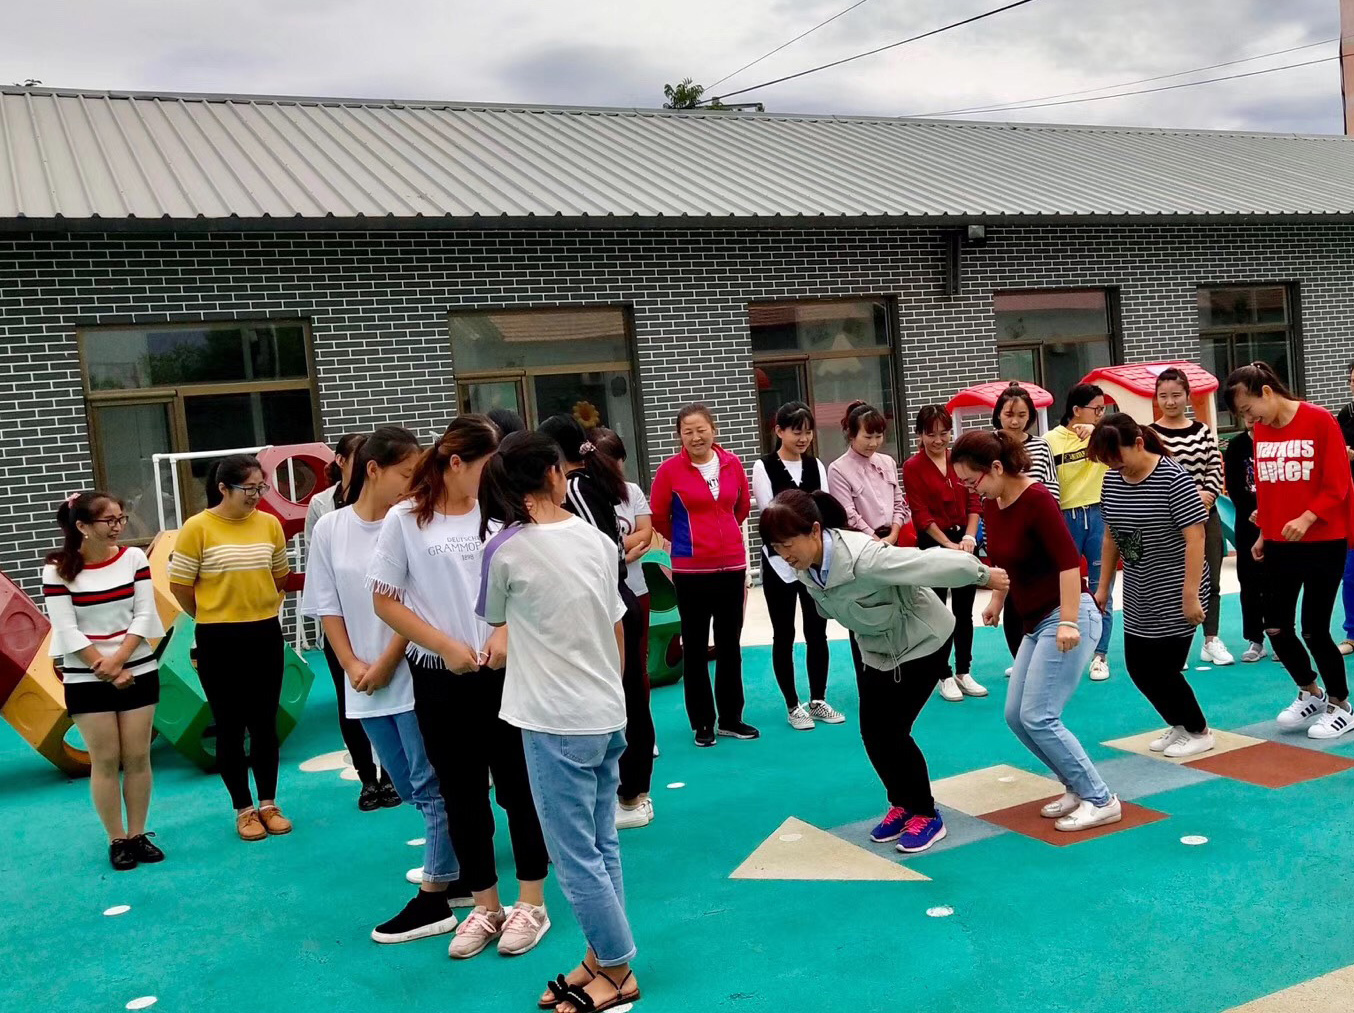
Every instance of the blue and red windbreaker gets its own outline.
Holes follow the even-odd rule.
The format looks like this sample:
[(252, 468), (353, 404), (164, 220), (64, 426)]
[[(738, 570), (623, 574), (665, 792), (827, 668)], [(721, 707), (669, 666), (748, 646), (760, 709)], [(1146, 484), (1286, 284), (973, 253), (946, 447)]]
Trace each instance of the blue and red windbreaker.
[(746, 569), (747, 555), (741, 525), (750, 513), (750, 491), (747, 477), (738, 457), (716, 445), (714, 451), (720, 461), (718, 499), (713, 496), (710, 488), (684, 449), (659, 466), (651, 489), (650, 502), (654, 527), (672, 543), (672, 565), (675, 572), (704, 573)]

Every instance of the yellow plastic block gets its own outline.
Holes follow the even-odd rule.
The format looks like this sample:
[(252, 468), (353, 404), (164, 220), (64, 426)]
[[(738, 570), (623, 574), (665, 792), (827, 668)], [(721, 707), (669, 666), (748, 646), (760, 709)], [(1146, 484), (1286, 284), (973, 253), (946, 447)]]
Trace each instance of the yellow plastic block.
[(62, 684), (56, 675), (48, 651), (48, 637), (18, 685), (0, 710), (0, 714), (40, 755), (71, 777), (87, 776), (90, 771), (89, 754), (68, 744), (64, 739), (74, 723), (66, 709)]
[(170, 589), (168, 573), (169, 561), (176, 544), (178, 529), (161, 531), (150, 544), (147, 553), (151, 570), (157, 609), (164, 629), (170, 630), (182, 610)]

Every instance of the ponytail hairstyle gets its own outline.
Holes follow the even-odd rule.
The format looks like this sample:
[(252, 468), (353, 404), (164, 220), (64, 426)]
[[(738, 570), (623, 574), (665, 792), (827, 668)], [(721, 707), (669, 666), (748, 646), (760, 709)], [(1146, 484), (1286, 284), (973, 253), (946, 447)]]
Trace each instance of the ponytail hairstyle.
[(86, 565), (80, 550), (84, 537), (76, 523), (92, 523), (104, 502), (112, 502), (125, 510), (125, 505), (121, 499), (103, 491), (95, 490), (71, 494), (59, 507), (56, 514), (56, 520), (63, 533), (63, 543), (61, 547), (48, 553), (45, 558), (45, 563), (54, 565), (60, 578), (67, 582), (75, 579)]
[(858, 435), (862, 429), (868, 434), (883, 434), (887, 427), (887, 420), (879, 409), (861, 400), (857, 400), (848, 405), (841, 424), (848, 442)]
[(818, 524), (820, 529), (837, 528), (850, 528), (844, 507), (826, 491), (820, 490), (809, 493), (799, 489), (787, 489), (780, 493), (761, 511), (758, 528), (762, 543), (768, 546), (812, 533), (814, 524)]
[(812, 410), (803, 401), (791, 401), (781, 405), (777, 410), (774, 419), (774, 428), (781, 429), (799, 430), (807, 428), (811, 433), (816, 427), (816, 420)]
[(1175, 382), (1180, 384), (1185, 394), (1189, 396), (1191, 389), (1187, 375), (1181, 370), (1173, 366), (1162, 371), (1156, 378), (1154, 389), (1154, 395), (1158, 393), (1163, 382)]
[(1073, 387), (1069, 392), (1066, 399), (1064, 411), (1060, 421), (1062, 425), (1067, 426), (1072, 419), (1074, 409), (1086, 407), (1093, 400), (1097, 397), (1104, 396), (1103, 390), (1095, 384), (1081, 383)]
[(497, 521), (506, 526), (534, 523), (525, 501), (527, 496), (546, 492), (549, 488), (551, 471), (563, 468), (559, 443), (542, 431), (524, 431), (508, 434), (488, 461), (481, 475), (479, 502), (481, 513), (480, 539), (487, 537), (491, 522)]
[(418, 526), (422, 527), (431, 522), (436, 506), (445, 493), (444, 475), (450, 466), (453, 456), (470, 463), (493, 454), (499, 442), (499, 429), (484, 416), (475, 414), (466, 414), (453, 419), (444, 433), (435, 444), (424, 452), (411, 476), (410, 497), (414, 505), (413, 512)]
[(382, 426), (363, 438), (354, 452), (350, 483), (343, 491), (342, 501), (336, 496), (335, 507), (339, 508), (355, 504), (363, 491), (367, 477), (367, 465), (372, 462), (383, 469), (399, 464), (411, 455), (419, 452), (421, 448), (415, 435), (404, 427)]
[(209, 467), (204, 483), (207, 504), (208, 508), (218, 506), (225, 498), (218, 487), (223, 484), (228, 486), (242, 484), (253, 470), (264, 471), (258, 457), (251, 454), (235, 454), (218, 459)]
[(614, 431), (605, 427), (596, 427), (588, 432), (588, 438), (595, 446), (598, 454), (615, 461), (622, 472), (622, 498), (620, 502), (629, 504), (630, 499), (630, 491), (629, 484), (624, 481), (623, 465), (627, 458), (627, 451), (623, 439)]
[(989, 472), (994, 463), (1001, 462), (1004, 475), (1015, 476), (1026, 474), (1032, 463), (1023, 443), (1017, 443), (1014, 437), (1005, 430), (974, 430), (962, 435), (950, 450), (951, 464), (963, 463), (978, 471)]
[(1018, 383), (1013, 381), (998, 397), (993, 410), (991, 423), (993, 429), (1002, 430), (1001, 415), (1007, 403), (1013, 400), (1020, 400), (1024, 402), (1027, 408), (1029, 416), (1025, 429), (1028, 433), (1037, 423), (1037, 414), (1033, 399), (1029, 391)]
[[(326, 466), (325, 473), (330, 485), (334, 487), (334, 500), (336, 508), (355, 501), (356, 497), (349, 494), (342, 484), (342, 471), (336, 459)], [(364, 434), (350, 433), (341, 437), (334, 446), (334, 455), (353, 461), (355, 466), (355, 456), (366, 438)]]
[(523, 431), (526, 427), (521, 417), (517, 412), (507, 408), (499, 407), (490, 410), (486, 413), (487, 417), (498, 427), (502, 436), (507, 436), (514, 432)]
[(1230, 411), (1235, 411), (1234, 399), (1237, 392), (1242, 391), (1254, 397), (1263, 397), (1263, 388), (1268, 387), (1274, 394), (1285, 399), (1294, 401), (1299, 400), (1280, 378), (1268, 362), (1257, 361), (1233, 370), (1227, 377), (1223, 385), (1225, 400)]
[(620, 464), (616, 459), (600, 451), (588, 437), (580, 423), (571, 415), (561, 413), (551, 416), (541, 423), (537, 431), (554, 440), (560, 447), (564, 460), (571, 464), (582, 465), (589, 477), (593, 479), (611, 504), (615, 505), (626, 501), (627, 495), (624, 474)]
[(1089, 441), (1087, 452), (1090, 459), (1101, 464), (1112, 465), (1120, 463), (1124, 449), (1133, 447), (1138, 439), (1142, 439), (1145, 450), (1163, 457), (1171, 457), (1170, 452), (1154, 429), (1142, 426), (1127, 413), (1116, 412), (1104, 417), (1095, 427)]

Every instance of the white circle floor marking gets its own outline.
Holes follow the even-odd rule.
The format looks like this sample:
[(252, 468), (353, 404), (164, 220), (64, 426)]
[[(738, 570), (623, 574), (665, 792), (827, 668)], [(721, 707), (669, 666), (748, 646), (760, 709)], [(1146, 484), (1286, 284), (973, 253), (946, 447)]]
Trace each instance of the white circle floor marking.
[(935, 906), (927, 909), (926, 913), (929, 917), (938, 918), (948, 917), (954, 914), (954, 909), (949, 906)]
[(347, 767), (341, 771), (340, 776), (343, 779), (347, 781), (357, 781), (361, 778), (355, 768)]
[(420, 847), (426, 844), (425, 838), (413, 838), (406, 842), (408, 846), (415, 847)]
[(154, 996), (143, 996), (127, 1002), (125, 1008), (129, 1010), (140, 1010), (145, 1009), (155, 1004), (159, 1000)]
[(113, 917), (118, 916), (126, 913), (131, 910), (130, 905), (123, 904), (112, 906), (103, 911), (104, 916)]
[(1208, 838), (1200, 835), (1188, 835), (1181, 838), (1180, 842), (1185, 845), (1192, 846), (1198, 846), (1208, 843)]
[(997, 778), (998, 782), (1003, 783), (1011, 783), (1015, 781), (1015, 776), (1005, 775)]
[(783, 842), (795, 842), (802, 839), (802, 834), (796, 833), (788, 833), (779, 835), (779, 840)]
[(673, 789), (680, 789), (686, 786), (685, 782), (674, 782), (667, 784), (666, 788)]
[(350, 765), (348, 755), (345, 750), (338, 750), (313, 757), (299, 764), (299, 769), (306, 773), (336, 771), (341, 770), (345, 767)]
[(1202, 665), (1200, 666), (1196, 666), (1196, 671), (1203, 672), (1212, 670), (1212, 666), (1206, 666)]

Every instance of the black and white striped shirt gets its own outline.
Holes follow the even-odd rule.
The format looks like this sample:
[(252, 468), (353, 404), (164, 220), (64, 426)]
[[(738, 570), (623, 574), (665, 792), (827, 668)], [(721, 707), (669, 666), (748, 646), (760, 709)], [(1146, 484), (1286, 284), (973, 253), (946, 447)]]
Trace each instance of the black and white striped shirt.
[(1223, 494), (1223, 473), (1222, 458), (1217, 439), (1208, 426), (1196, 420), (1184, 429), (1171, 429), (1154, 422), (1150, 426), (1160, 438), (1175, 460), (1190, 474), (1199, 490), (1208, 492), (1217, 497)]
[(1056, 500), (1060, 500), (1060, 489), (1050, 447), (1046, 440), (1039, 436), (1031, 435), (1023, 445), (1031, 461), (1031, 466), (1027, 474), (1045, 486)]
[[(1111, 470), (1104, 478), (1101, 504), (1104, 521), (1117, 546), (1124, 565), (1123, 580), (1124, 631), (1140, 637), (1159, 638), (1192, 635), (1194, 628), (1183, 615), (1183, 593), (1185, 574), (1185, 528), (1206, 523), (1208, 513), (1189, 474), (1171, 458), (1161, 457), (1152, 471), (1138, 483), (1128, 483), (1120, 471)], [(1201, 578), (1200, 599), (1207, 599), (1210, 577), (1206, 565)]]

